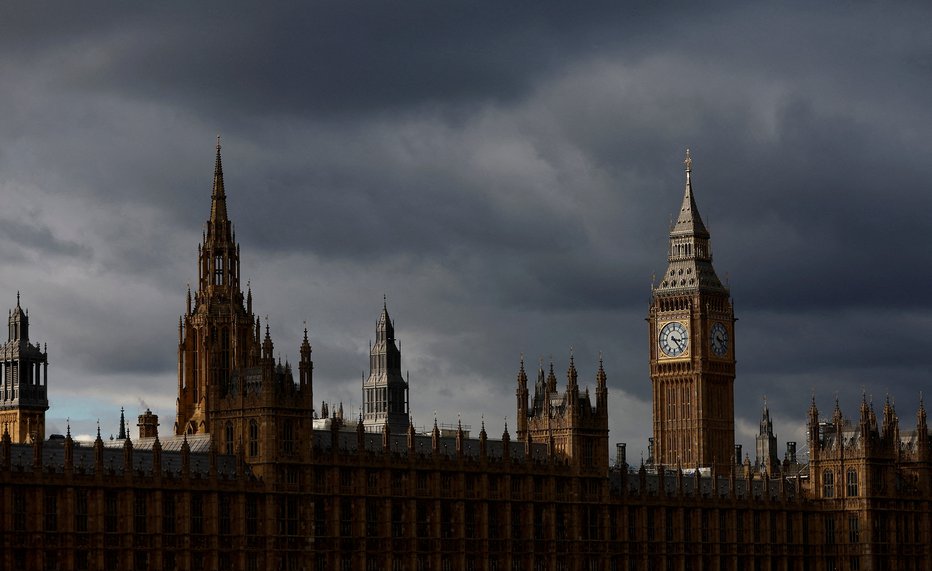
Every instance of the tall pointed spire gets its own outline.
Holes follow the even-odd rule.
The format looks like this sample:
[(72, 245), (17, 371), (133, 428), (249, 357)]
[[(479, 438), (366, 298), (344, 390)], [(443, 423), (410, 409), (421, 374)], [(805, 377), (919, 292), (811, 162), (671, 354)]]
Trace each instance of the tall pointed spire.
[(118, 434), (118, 439), (127, 439), (126, 426), (124, 412), (124, 408), (121, 406), (121, 411), (119, 427)]
[(394, 331), (393, 324), (387, 310), (387, 296), (383, 294), (383, 309), (379, 316), (377, 323), (377, 334), (376, 343), (385, 342), (394, 340)]
[(687, 148), (685, 161), (685, 189), (681, 207), (676, 222), (672, 227), (669, 236), (668, 269), (654, 289), (659, 292), (674, 290), (726, 291), (713, 268), (709, 233), (700, 215), (696, 202), (691, 179), (693, 161)]
[(220, 134), (217, 138), (215, 168), (213, 181), (211, 210), (210, 221), (213, 224), (222, 223), (228, 220), (226, 208), (226, 198), (223, 178), (221, 154)]
[(686, 180), (684, 196), (683, 200), (677, 221), (671, 232), (671, 236), (675, 234), (691, 235), (708, 238), (709, 234), (701, 218), (694, 196), (691, 179), (692, 167), (692, 158), (688, 148), (684, 162)]

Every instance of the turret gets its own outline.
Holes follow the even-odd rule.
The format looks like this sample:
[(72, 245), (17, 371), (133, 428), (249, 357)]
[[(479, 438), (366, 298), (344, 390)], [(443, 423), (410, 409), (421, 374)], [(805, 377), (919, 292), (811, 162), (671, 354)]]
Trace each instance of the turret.
[[(309, 391), (312, 389), (312, 378), (313, 364), (311, 360), (311, 348), (308, 337), (308, 331), (305, 326), (303, 340), (299, 351), (300, 355), (299, 368), (299, 381), (301, 389)], [(307, 396), (309, 404), (313, 402), (311, 395)]]
[[(517, 429), (518, 437), (521, 438), (527, 433), (528, 419), (528, 401), (529, 393), (527, 385), (527, 376), (525, 370), (524, 356), (522, 355), (520, 359), (519, 371), (517, 375), (517, 387), (516, 391), (517, 407)], [(535, 402), (537, 395), (535, 391)]]
[(916, 430), (917, 434), (917, 442), (920, 446), (920, 450), (924, 451), (928, 448), (929, 440), (929, 435), (927, 423), (927, 417), (922, 396), (920, 394), (919, 405), (917, 412)]
[(0, 347), (0, 407), (4, 412), (4, 420), (8, 425), (13, 443), (24, 443), (36, 439), (45, 439), (45, 413), (49, 408), (47, 395), (48, 363), (47, 350), (43, 350), (39, 343), (31, 344), (29, 336), (29, 313), (21, 305), (19, 292), (17, 292), (16, 305), (9, 313), (9, 340)]
[(402, 374), (400, 349), (396, 342), (393, 322), (388, 313), (386, 299), (383, 295), (383, 307), (376, 324), (376, 342), (370, 346), (370, 374), (363, 382), (363, 416), (366, 427), (379, 430), (387, 420), (392, 433), (403, 433), (407, 427), (409, 415), (408, 401), (409, 385)]
[(579, 389), (577, 380), (578, 376), (574, 361), (574, 357), (571, 351), (569, 365), (567, 372), (567, 381), (566, 398), (567, 406), (570, 412), (570, 417), (578, 415)]
[(765, 471), (770, 474), (774, 473), (776, 468), (780, 465), (778, 460), (776, 436), (773, 433), (773, 424), (770, 417), (769, 410), (765, 399), (762, 409), (762, 415), (760, 423), (759, 434), (756, 439), (757, 456), (756, 461), (758, 471)]
[(819, 412), (813, 395), (810, 406), (807, 413), (807, 433), (808, 445), (810, 452), (810, 457), (817, 460), (820, 447), (820, 439)]
[(596, 410), (598, 415), (607, 417), (608, 412), (607, 376), (603, 367), (603, 359), (600, 351), (599, 360), (599, 365), (596, 377)]
[(16, 304), (15, 308), (10, 312), (9, 321), (9, 334), (8, 341), (18, 340), (22, 343), (28, 343), (29, 337), (29, 324), (28, 313), (20, 306), (20, 294), (17, 290)]
[(899, 443), (899, 423), (894, 406), (891, 402), (889, 396), (886, 399), (883, 410), (883, 423), (882, 438), (891, 451), (898, 451)]

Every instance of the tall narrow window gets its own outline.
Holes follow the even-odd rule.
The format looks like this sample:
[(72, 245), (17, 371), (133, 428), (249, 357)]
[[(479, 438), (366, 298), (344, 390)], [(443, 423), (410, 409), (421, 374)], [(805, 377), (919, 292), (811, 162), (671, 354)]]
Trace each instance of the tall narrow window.
[(849, 539), (849, 543), (853, 544), (857, 544), (860, 540), (859, 527), (859, 520), (857, 515), (853, 515), (848, 517)]
[(223, 256), (215, 256), (215, 285), (223, 285)]
[(258, 534), (258, 498), (254, 495), (248, 495), (246, 503), (246, 534), (249, 536), (254, 536)]
[(204, 525), (203, 496), (198, 493), (193, 493), (191, 496), (191, 534), (200, 534), (204, 533)]
[(259, 430), (257, 422), (254, 419), (249, 422), (249, 453), (250, 457), (258, 456), (259, 450)]
[(835, 520), (833, 514), (826, 514), (824, 519), (825, 535), (825, 545), (833, 545), (836, 543), (835, 532)]
[(282, 452), (286, 455), (291, 455), (294, 451), (294, 430), (293, 421), (289, 419), (283, 420), (282, 431)]
[(855, 468), (849, 468), (846, 474), (847, 496), (854, 497), (858, 495), (858, 474)]
[(218, 509), (219, 531), (221, 535), (231, 535), (231, 507), (232, 499), (227, 495), (223, 494), (218, 497)]
[(823, 473), (823, 498), (830, 498), (834, 497), (834, 475), (833, 471), (829, 470), (825, 470)]
[(174, 534), (176, 530), (176, 511), (175, 496), (169, 492), (163, 492), (162, 513), (162, 534)]
[(75, 532), (88, 532), (88, 493), (86, 489), (76, 489), (74, 494), (75, 508), (74, 514), (75, 518)]
[(46, 489), (44, 497), (45, 509), (45, 518), (44, 527), (45, 531), (50, 532), (57, 531), (58, 516), (57, 490), (53, 489)]
[(227, 422), (225, 429), (225, 442), (226, 454), (231, 455), (234, 453), (234, 430), (232, 422)]
[(147, 533), (148, 523), (148, 500), (146, 492), (142, 491), (137, 491), (135, 495), (134, 510), (134, 531), (137, 533)]
[(104, 516), (105, 532), (110, 533), (115, 533), (118, 529), (118, 497), (116, 492), (107, 492), (105, 496), (105, 512)]

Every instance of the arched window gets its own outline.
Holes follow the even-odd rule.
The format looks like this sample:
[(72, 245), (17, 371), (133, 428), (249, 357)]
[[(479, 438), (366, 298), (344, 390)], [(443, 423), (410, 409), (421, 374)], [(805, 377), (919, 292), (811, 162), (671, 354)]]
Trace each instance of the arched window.
[(858, 474), (855, 468), (848, 468), (846, 476), (847, 492), (847, 496), (854, 497), (858, 495)]
[(825, 470), (823, 473), (823, 498), (830, 498), (834, 497), (834, 475), (833, 471), (829, 470)]
[(254, 419), (249, 422), (249, 456), (254, 457), (258, 456), (259, 450), (259, 430), (257, 422)]
[(225, 429), (225, 446), (226, 454), (231, 455), (234, 453), (234, 431), (232, 422), (227, 422)]

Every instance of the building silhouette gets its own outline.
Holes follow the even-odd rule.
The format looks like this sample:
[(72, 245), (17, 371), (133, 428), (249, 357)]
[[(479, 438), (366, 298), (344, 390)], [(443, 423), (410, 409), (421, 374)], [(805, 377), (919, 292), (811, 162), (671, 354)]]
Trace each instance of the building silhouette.
[(789, 443), (780, 462), (768, 407), (764, 406), (754, 463), (734, 448), (735, 319), (730, 295), (713, 270), (709, 233), (698, 214), (688, 154), (684, 200), (671, 234), (667, 271), (653, 287), (648, 319), (650, 376), (653, 386), (653, 452), (647, 464), (627, 465), (624, 444), (617, 444), (614, 464), (609, 462), (607, 375), (601, 361), (593, 366), (595, 396), (579, 389), (577, 364), (570, 354), (563, 388), (558, 385), (553, 363), (538, 366), (532, 396), (523, 357), (516, 378), (517, 423), (513, 439), (507, 425), (499, 438), (490, 438), (483, 423), (476, 438), (461, 424), (418, 432), (408, 418), (408, 390), (387, 306), (384, 302), (370, 351), (370, 376), (362, 381), (364, 407), (357, 419), (343, 417), (342, 406), (313, 409), (313, 366), (307, 330), (300, 342), (297, 380), (289, 363), (275, 360), (268, 326), (253, 313), (251, 290), (241, 291), (239, 249), (228, 214), (218, 141), (210, 214), (198, 254), (198, 284), (179, 322), (177, 414), (171, 436), (160, 440), (157, 415), (142, 410), (133, 436), (121, 412), (119, 438), (80, 444), (69, 433), (44, 438), (47, 354), (28, 342), (28, 318), (18, 303), (10, 318), (10, 339), (3, 348), (0, 459), (0, 568), (13, 570), (427, 570), (542, 571), (695, 570), (918, 571), (930, 568), (932, 454), (924, 405), (920, 399), (914, 427), (901, 429), (893, 404), (885, 401), (880, 424), (866, 396), (856, 424), (844, 417), (837, 402), (830, 419), (821, 418), (814, 399), (808, 412), (807, 459), (797, 458), (796, 443)]

